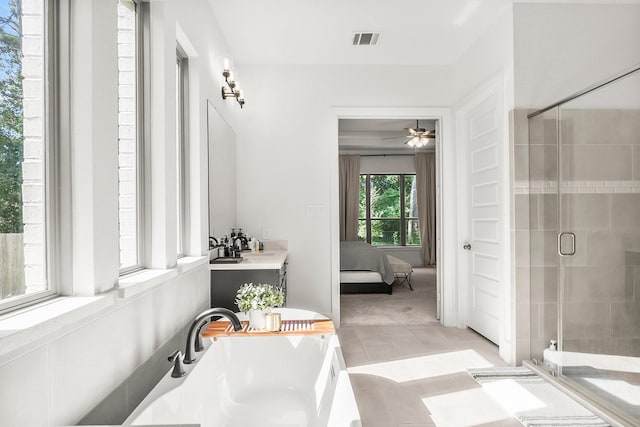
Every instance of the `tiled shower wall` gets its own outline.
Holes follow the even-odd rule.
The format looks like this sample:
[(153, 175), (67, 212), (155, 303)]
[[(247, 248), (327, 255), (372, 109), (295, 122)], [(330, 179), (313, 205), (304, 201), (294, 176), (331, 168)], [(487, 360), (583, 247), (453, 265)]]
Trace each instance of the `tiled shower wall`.
[[(528, 288), (530, 357), (540, 359), (550, 339), (557, 339), (558, 293), (558, 262), (564, 263), (564, 273), (562, 290), (563, 310), (564, 350), (640, 356), (640, 110), (561, 109), (562, 178), (559, 190), (557, 185), (556, 114), (555, 109), (531, 120), (526, 119), (527, 110), (518, 110), (513, 113), (514, 135), (514, 184), (517, 288), (520, 294), (518, 304), (526, 304), (525, 288)], [(576, 252), (574, 256), (560, 259), (557, 255), (556, 238), (558, 230), (558, 190), (563, 194), (561, 230), (576, 233)], [(525, 340), (526, 313), (519, 309), (519, 339)], [(527, 135), (528, 131), (531, 135), (530, 146)]]

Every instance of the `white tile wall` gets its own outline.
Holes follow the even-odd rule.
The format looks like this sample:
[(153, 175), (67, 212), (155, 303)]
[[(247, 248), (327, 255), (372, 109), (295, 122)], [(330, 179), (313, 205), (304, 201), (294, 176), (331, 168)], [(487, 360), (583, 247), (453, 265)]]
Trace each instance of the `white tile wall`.
[(0, 426), (48, 426), (49, 414), (49, 396), (50, 391), (46, 380), (49, 376), (48, 350), (45, 345), (16, 359), (10, 363), (0, 366)]
[(167, 351), (183, 346), (185, 337), (180, 334), (198, 313), (209, 305), (209, 271), (205, 265), (180, 275), (146, 292), (124, 300), (102, 313), (83, 320), (67, 334), (44, 343), (41, 347), (0, 366), (0, 426), (44, 426), (73, 425), (90, 413), (92, 423), (104, 424), (122, 421), (169, 367), (166, 361)]
[(49, 344), (51, 371), (50, 383), (51, 391), (51, 418), (54, 425), (72, 424), (77, 421), (78, 414), (86, 414), (96, 403), (104, 398), (123, 381), (137, 366), (142, 356), (138, 351), (135, 336), (139, 326), (150, 324), (136, 324), (133, 308), (138, 305), (137, 301), (129, 307), (114, 311)]

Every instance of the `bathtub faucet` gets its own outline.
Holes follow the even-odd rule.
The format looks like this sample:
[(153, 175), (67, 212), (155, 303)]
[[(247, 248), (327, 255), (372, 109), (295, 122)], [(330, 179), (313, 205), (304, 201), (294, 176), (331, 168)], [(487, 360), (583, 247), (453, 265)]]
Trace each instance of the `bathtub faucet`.
[(168, 361), (173, 363), (174, 367), (171, 376), (174, 378), (180, 378), (186, 374), (183, 363), (184, 356), (180, 350), (177, 350), (168, 357)]
[(242, 330), (242, 326), (237, 316), (230, 310), (223, 308), (213, 308), (206, 310), (198, 315), (190, 326), (187, 336), (186, 348), (185, 352), (184, 363), (189, 364), (196, 360), (195, 353), (195, 349), (196, 335), (199, 335), (201, 327), (213, 316), (222, 316), (228, 318), (233, 325), (234, 331), (238, 331)]

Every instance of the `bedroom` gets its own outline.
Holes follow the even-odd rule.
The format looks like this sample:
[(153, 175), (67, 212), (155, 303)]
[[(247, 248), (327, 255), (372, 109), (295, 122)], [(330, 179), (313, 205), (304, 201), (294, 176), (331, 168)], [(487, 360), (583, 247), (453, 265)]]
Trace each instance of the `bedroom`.
[[(413, 324), (436, 321), (439, 314), (437, 306), (435, 245), (436, 237), (436, 147), (440, 142), (437, 138), (438, 120), (407, 118), (403, 119), (339, 119), (340, 199), (341, 316), (343, 324), (384, 324), (394, 313), (395, 323)], [(416, 156), (422, 159), (421, 173), (416, 174)], [(423, 221), (428, 224), (422, 234), (420, 225)], [(428, 197), (418, 197), (419, 191)], [(365, 254), (374, 258), (363, 258)]]

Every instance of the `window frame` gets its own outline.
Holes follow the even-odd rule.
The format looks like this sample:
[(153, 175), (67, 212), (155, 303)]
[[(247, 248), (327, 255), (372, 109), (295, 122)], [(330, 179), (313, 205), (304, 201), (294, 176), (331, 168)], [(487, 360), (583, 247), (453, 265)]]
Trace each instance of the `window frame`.
[(58, 132), (60, 128), (60, 113), (57, 107), (59, 101), (60, 87), (60, 75), (59, 71), (61, 42), (63, 29), (60, 22), (66, 22), (62, 14), (63, 9), (62, 5), (54, 0), (43, 0), (43, 52), (42, 123), (42, 140), (43, 148), (42, 169), (43, 189), (43, 273), (46, 289), (27, 294), (14, 296), (0, 300), (0, 315), (32, 305), (57, 296), (59, 291), (59, 278), (57, 262), (60, 255), (56, 256), (60, 233), (59, 196), (55, 190), (60, 182), (60, 149)]
[(186, 256), (188, 252), (189, 242), (189, 223), (188, 219), (189, 193), (189, 178), (187, 169), (189, 152), (188, 145), (189, 137), (189, 67), (188, 56), (180, 45), (176, 43), (176, 70), (177, 74), (176, 79), (176, 126), (180, 128), (176, 130), (177, 180), (177, 216), (176, 220), (177, 224), (177, 259)]
[[(365, 214), (365, 218), (359, 217), (358, 221), (365, 221), (366, 237), (366, 242), (372, 245), (372, 220), (396, 220), (400, 222), (400, 244), (396, 245), (375, 245), (382, 247), (400, 247), (417, 248), (421, 245), (407, 244), (407, 234), (406, 225), (409, 220), (419, 220), (418, 217), (412, 217), (406, 216), (405, 191), (405, 178), (409, 176), (416, 178), (416, 174), (390, 173), (361, 173), (359, 177), (365, 177)], [(400, 217), (371, 217), (371, 176), (393, 176), (398, 177), (399, 187), (400, 207)]]
[(145, 159), (146, 147), (145, 139), (144, 86), (144, 16), (141, 0), (124, 0), (132, 3), (134, 8), (134, 17), (135, 27), (134, 31), (135, 39), (134, 63), (136, 68), (134, 72), (135, 78), (135, 99), (136, 151), (136, 245), (136, 263), (119, 268), (119, 276), (121, 277), (144, 269), (145, 259), (145, 208), (146, 204), (145, 185)]

